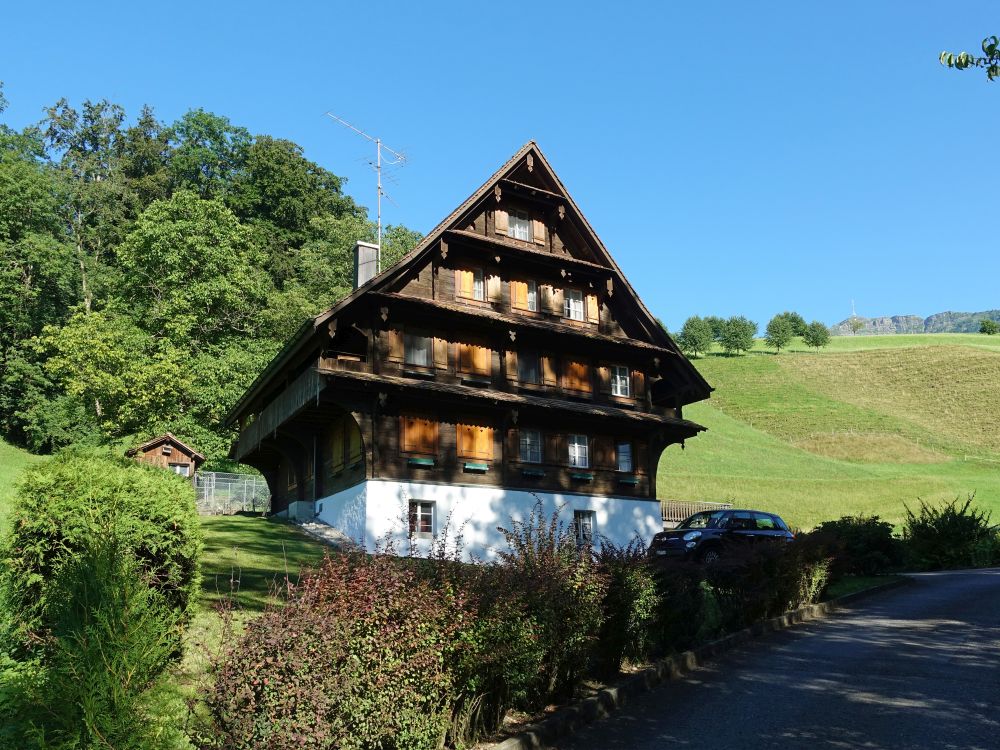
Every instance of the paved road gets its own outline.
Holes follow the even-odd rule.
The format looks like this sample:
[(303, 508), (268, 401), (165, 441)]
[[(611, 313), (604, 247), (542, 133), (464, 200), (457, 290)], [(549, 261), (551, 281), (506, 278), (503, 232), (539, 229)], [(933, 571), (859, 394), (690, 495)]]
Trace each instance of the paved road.
[(686, 679), (666, 684), (604, 721), (593, 724), (558, 746), (562, 750), (607, 749), (648, 750), (670, 748), (798, 748), (851, 750), (1000, 748), (1000, 569), (923, 574), (915, 577), (915, 583), (860, 602), (830, 618), (757, 639), (691, 673)]

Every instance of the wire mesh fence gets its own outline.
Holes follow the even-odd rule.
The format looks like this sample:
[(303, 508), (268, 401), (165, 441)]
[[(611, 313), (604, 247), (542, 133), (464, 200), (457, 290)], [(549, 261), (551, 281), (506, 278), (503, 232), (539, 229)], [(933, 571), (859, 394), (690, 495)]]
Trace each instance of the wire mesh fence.
[(261, 476), (220, 472), (199, 472), (195, 478), (196, 503), (198, 512), (204, 515), (227, 515), (243, 512), (266, 513), (270, 505), (270, 493), (266, 482)]

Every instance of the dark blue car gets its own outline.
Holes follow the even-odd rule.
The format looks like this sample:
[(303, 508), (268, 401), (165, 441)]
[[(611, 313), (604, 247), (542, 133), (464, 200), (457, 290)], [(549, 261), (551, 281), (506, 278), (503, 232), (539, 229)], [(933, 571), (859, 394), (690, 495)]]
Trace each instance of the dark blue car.
[(786, 543), (794, 540), (794, 535), (782, 519), (774, 514), (760, 511), (729, 509), (731, 510), (703, 511), (691, 516), (674, 529), (658, 533), (654, 537), (649, 550), (650, 557), (671, 558), (693, 560), (707, 564), (715, 563), (733, 544)]

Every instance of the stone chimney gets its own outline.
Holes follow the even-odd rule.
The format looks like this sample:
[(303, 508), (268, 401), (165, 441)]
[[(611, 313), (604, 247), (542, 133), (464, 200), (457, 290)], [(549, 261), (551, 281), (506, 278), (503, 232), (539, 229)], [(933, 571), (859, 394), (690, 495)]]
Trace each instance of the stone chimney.
[(371, 243), (361, 241), (357, 241), (354, 248), (354, 290), (358, 289), (377, 274), (378, 245)]

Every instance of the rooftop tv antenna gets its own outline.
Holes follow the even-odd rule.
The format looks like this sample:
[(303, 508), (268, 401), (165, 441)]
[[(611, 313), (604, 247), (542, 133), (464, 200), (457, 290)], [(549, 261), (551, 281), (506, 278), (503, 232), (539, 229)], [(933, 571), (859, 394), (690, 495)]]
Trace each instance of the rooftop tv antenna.
[[(377, 176), (377, 250), (376, 273), (381, 272), (381, 243), (382, 235), (381, 202), (383, 196), (389, 197), (384, 191), (382, 185), (382, 172), (383, 166), (392, 166), (406, 163), (405, 155), (386, 146), (379, 137), (372, 136), (333, 113), (328, 111), (326, 116), (348, 128), (375, 145), (376, 149), (376, 159), (373, 165)], [(389, 154), (389, 160), (383, 160), (383, 150)]]

